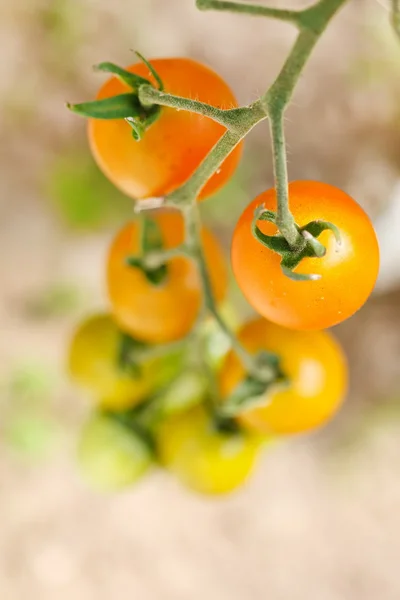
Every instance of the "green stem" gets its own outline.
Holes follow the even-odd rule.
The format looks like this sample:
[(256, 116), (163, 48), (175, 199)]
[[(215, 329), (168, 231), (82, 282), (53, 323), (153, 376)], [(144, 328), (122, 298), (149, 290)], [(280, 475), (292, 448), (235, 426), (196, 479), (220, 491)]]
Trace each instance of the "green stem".
[(256, 16), (262, 16), (276, 19), (292, 23), (295, 25), (299, 25), (299, 17), (302, 13), (299, 11), (273, 8), (255, 5), (219, 0), (197, 0), (196, 5), (199, 10), (211, 10), (226, 11), (251, 15)]
[(210, 117), (225, 126), (227, 130), (204, 159), (188, 181), (165, 198), (164, 205), (179, 208), (184, 216), (186, 229), (185, 250), (197, 262), (203, 286), (205, 308), (211, 313), (223, 332), (229, 337), (233, 349), (243, 363), (247, 373), (262, 381), (272, 380), (274, 376), (274, 369), (265, 365), (261, 368), (256, 359), (242, 346), (221, 317), (215, 303), (201, 241), (201, 224), (196, 200), (202, 188), (232, 151), (257, 123), (269, 117), (273, 148), (275, 183), (277, 194), (277, 226), (290, 245), (296, 246), (302, 241), (289, 209), (287, 165), (284, 132), (284, 112), (292, 96), (295, 86), (314, 47), (329, 21), (346, 0), (321, 0), (310, 8), (299, 11), (285, 10), (214, 0), (197, 0), (197, 7), (203, 10), (214, 9), (261, 15), (288, 21), (298, 25), (300, 32), (290, 53), (279, 75), (268, 91), (257, 101), (250, 106), (231, 110), (223, 110), (192, 100), (170, 95), (146, 85), (139, 86), (140, 101), (145, 105), (157, 104), (190, 111)]
[(295, 87), (315, 45), (326, 26), (335, 13), (346, 0), (322, 0), (312, 7), (301, 12), (300, 16), (302, 28), (282, 69), (275, 81), (261, 99), (265, 106), (269, 116), (273, 153), (274, 177), (277, 196), (277, 212), (276, 223), (279, 230), (291, 247), (297, 247), (304, 244), (304, 238), (299, 234), (289, 207), (287, 161), (284, 131), (284, 114), (293, 94)]
[(275, 186), (277, 198), (276, 225), (291, 247), (298, 247), (304, 240), (297, 229), (296, 224), (289, 207), (287, 162), (286, 147), (284, 134), (283, 113), (275, 112), (271, 115), (269, 120), (273, 151), (273, 159)]
[(196, 113), (210, 118), (224, 126), (229, 130), (233, 132), (241, 133), (243, 129), (247, 131), (246, 126), (250, 113), (253, 117), (253, 107), (243, 107), (231, 109), (221, 109), (211, 105), (195, 100), (188, 98), (172, 95), (156, 89), (150, 85), (141, 85), (139, 89), (139, 98), (140, 102), (143, 106), (148, 107), (155, 105), (170, 107), (179, 110), (184, 110)]
[(295, 87), (306, 63), (318, 39), (318, 34), (307, 29), (300, 32), (287, 59), (286, 60), (280, 73), (270, 88), (261, 98), (264, 103), (269, 115), (272, 109), (272, 112), (283, 113), (291, 98)]
[(144, 268), (151, 269), (156, 269), (163, 265), (170, 260), (177, 257), (188, 256), (190, 255), (190, 252), (184, 243), (178, 247), (167, 249), (168, 250), (152, 251), (147, 253), (143, 256), (142, 261)]
[[(186, 243), (199, 267), (204, 290), (206, 307), (229, 338), (234, 349), (248, 372), (256, 377), (268, 378), (264, 371), (261, 375), (255, 359), (241, 345), (223, 321), (216, 308), (201, 244), (200, 225), (196, 200), (202, 188), (236, 146), (256, 124), (269, 116), (273, 147), (275, 179), (277, 191), (277, 223), (280, 230), (290, 244), (295, 246), (305, 241), (300, 238), (289, 208), (288, 197), (288, 182), (283, 122), (284, 112), (303, 69), (319, 37), (336, 11), (344, 4), (346, 0), (320, 0), (316, 5), (302, 11), (283, 11), (214, 0), (198, 0), (197, 5), (201, 9), (233, 10), (239, 12), (247, 12), (291, 20), (300, 26), (301, 30), (281, 72), (271, 87), (261, 98), (242, 113), (241, 131), (228, 131), (224, 134), (199, 166), (190, 179), (166, 198), (165, 204), (180, 208), (185, 216), (186, 228)], [(173, 103), (181, 100), (167, 95), (167, 101)], [(204, 110), (209, 111), (208, 117), (215, 113), (208, 106)], [(157, 94), (152, 93), (153, 102)], [(196, 109), (201, 110), (200, 106), (196, 105)]]
[(246, 120), (242, 123), (240, 131), (234, 132), (228, 130), (218, 141), (196, 170), (195, 170), (190, 179), (179, 188), (167, 196), (165, 204), (170, 206), (181, 207), (189, 205), (195, 201), (204, 185), (217, 170), (232, 151), (257, 123), (267, 118), (267, 114), (261, 103), (257, 102), (249, 109)]
[(194, 336), (195, 334), (189, 333), (185, 338), (176, 341), (164, 344), (158, 344), (146, 346), (134, 350), (134, 358), (137, 363), (140, 363), (145, 361), (164, 357), (164, 356), (174, 352), (183, 351)]
[(210, 177), (214, 174), (226, 158), (241, 140), (243, 136), (227, 131), (220, 139), (193, 174), (192, 177), (177, 190), (171, 193), (166, 199), (166, 205), (181, 207), (189, 205), (197, 198), (201, 190)]
[(186, 241), (198, 266), (200, 275), (203, 285), (204, 301), (205, 307), (210, 314), (214, 317), (220, 328), (228, 338), (234, 351), (241, 361), (247, 372), (255, 377), (265, 377), (265, 370), (260, 375), (260, 370), (257, 366), (255, 358), (242, 345), (238, 340), (236, 336), (230, 329), (221, 316), (216, 305), (206, 262), (201, 239), (201, 222), (200, 215), (197, 203), (194, 203), (184, 211), (185, 224), (186, 228)]
[(391, 18), (393, 27), (398, 37), (400, 38), (400, 0), (392, 0), (392, 16)]

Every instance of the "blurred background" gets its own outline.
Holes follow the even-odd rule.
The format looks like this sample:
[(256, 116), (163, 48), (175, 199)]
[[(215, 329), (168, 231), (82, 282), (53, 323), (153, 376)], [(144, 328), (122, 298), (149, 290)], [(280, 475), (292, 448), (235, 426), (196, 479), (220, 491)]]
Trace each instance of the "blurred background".
[[(1, 75), (0, 80), (0, 455), (0, 595), (3, 600), (107, 600), (130, 597), (140, 600), (377, 600), (399, 600), (398, 558), (400, 554), (400, 153), (400, 46), (389, 26), (388, 1), (353, 0), (336, 18), (315, 50), (286, 118), (290, 178), (319, 179), (344, 188), (364, 206), (378, 227), (382, 246), (382, 275), (375, 294), (361, 312), (335, 330), (350, 360), (351, 386), (347, 402), (339, 416), (321, 432), (282, 443), (265, 454), (262, 464), (246, 488), (231, 497), (213, 500), (192, 495), (160, 472), (126, 493), (106, 497), (91, 491), (78, 475), (74, 463), (75, 437), (89, 406), (86, 399), (70, 385), (64, 372), (65, 354), (73, 326), (83, 316), (105, 306), (104, 256), (113, 234), (132, 214), (132, 203), (112, 188), (95, 167), (87, 149), (84, 121), (68, 113), (63, 104), (92, 98), (104, 78), (90, 69), (104, 59), (124, 65), (134, 62), (132, 48), (149, 57), (183, 55), (207, 62), (230, 83), (242, 104), (252, 101), (274, 80), (296, 33), (290, 25), (243, 16), (196, 12), (193, 0), (0, 0)], [(248, 138), (245, 156), (236, 177), (222, 192), (202, 205), (204, 218), (224, 242), (227, 254), (233, 225), (247, 202), (273, 182), (267, 125), (263, 124)], [(251, 313), (232, 283), (233, 309), (242, 317)], [(284, 6), (301, 7), (300, 0)]]

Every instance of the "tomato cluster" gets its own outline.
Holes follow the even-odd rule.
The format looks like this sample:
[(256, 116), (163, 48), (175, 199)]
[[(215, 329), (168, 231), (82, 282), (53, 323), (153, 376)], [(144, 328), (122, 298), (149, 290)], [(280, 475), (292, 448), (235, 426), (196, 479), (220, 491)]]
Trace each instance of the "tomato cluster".
[[(254, 213), (263, 205), (267, 211), (277, 211), (275, 190), (267, 190), (248, 205), (235, 228), (232, 245), (232, 264), (235, 278), (250, 303), (261, 316), (244, 324), (237, 333), (237, 341), (255, 366), (251, 373), (234, 347), (216, 364), (208, 364), (207, 376), (215, 379), (215, 385), (204, 384), (198, 397), (175, 402), (166, 410), (167, 391), (189, 370), (202, 370), (206, 354), (186, 337), (194, 330), (200, 340), (205, 335), (199, 321), (204, 305), (204, 276), (194, 255), (174, 252), (185, 245), (187, 231), (183, 212), (175, 209), (147, 211), (122, 228), (115, 236), (108, 251), (106, 275), (110, 312), (87, 319), (76, 331), (69, 350), (69, 370), (75, 381), (92, 392), (97, 407), (82, 431), (79, 447), (80, 464), (92, 483), (103, 489), (116, 489), (137, 481), (155, 462), (172, 473), (187, 487), (203, 494), (219, 494), (232, 491), (247, 479), (261, 448), (277, 437), (307, 432), (327, 422), (338, 411), (347, 390), (347, 367), (343, 352), (330, 333), (323, 330), (348, 318), (365, 302), (375, 284), (379, 263), (379, 252), (374, 230), (366, 214), (348, 195), (333, 186), (311, 181), (296, 181), (289, 185), (289, 204), (299, 231), (310, 222), (332, 222), (340, 230), (339, 242), (328, 228), (318, 236), (326, 251), (322, 257), (307, 256), (294, 266), (293, 273), (315, 273), (321, 278), (299, 282), (288, 278), (281, 268), (281, 256), (254, 236)], [(131, 198), (165, 197), (187, 181), (224, 132), (224, 128), (207, 117), (164, 107), (142, 139), (134, 141), (126, 119), (89, 119), (89, 136), (92, 153), (107, 177)], [(168, 93), (199, 100), (223, 109), (238, 106), (227, 84), (210, 69), (191, 60), (180, 58), (151, 60)], [(222, 251), (212, 233), (204, 227), (199, 236), (213, 300), (217, 306), (225, 299), (227, 287), (227, 271)], [(203, 187), (199, 199), (209, 196), (230, 178), (242, 153), (240, 143)], [(127, 85), (114, 76), (99, 90), (99, 100), (125, 93)], [(273, 238), (280, 234), (275, 223), (261, 219), (256, 224), (262, 234)], [(135, 64), (126, 70), (155, 83), (154, 77), (143, 64)]]

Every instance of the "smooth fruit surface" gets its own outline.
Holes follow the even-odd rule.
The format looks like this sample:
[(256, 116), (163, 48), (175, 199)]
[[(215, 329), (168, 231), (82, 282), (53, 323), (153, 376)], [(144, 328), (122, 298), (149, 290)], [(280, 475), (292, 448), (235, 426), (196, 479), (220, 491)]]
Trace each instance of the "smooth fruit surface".
[(160, 461), (166, 468), (175, 474), (182, 484), (194, 491), (204, 494), (221, 494), (231, 492), (245, 482), (251, 471), (260, 447), (260, 438), (246, 433), (221, 433), (213, 425), (210, 418), (202, 407), (197, 407), (186, 412), (171, 418), (161, 424), (157, 436), (157, 445)]
[[(167, 261), (167, 274), (164, 281), (156, 285), (150, 282), (140, 268), (130, 266), (126, 264), (126, 257), (139, 254), (140, 232), (140, 221), (134, 221), (125, 226), (117, 235), (112, 244), (108, 255), (107, 278), (108, 292), (115, 318), (122, 328), (138, 339), (153, 343), (166, 343), (182, 338), (191, 330), (197, 317), (202, 300), (201, 282), (195, 262), (184, 256), (175, 257)], [(227, 274), (224, 257), (217, 241), (208, 229), (203, 228), (202, 241), (215, 299), (218, 303), (224, 298), (227, 286)], [(170, 249), (180, 245), (184, 239), (184, 225), (182, 215), (177, 211), (156, 211), (152, 217), (159, 227), (163, 241), (164, 249)]]
[(134, 483), (143, 476), (152, 463), (152, 455), (147, 445), (137, 434), (108, 416), (101, 414), (94, 414), (83, 427), (78, 447), (78, 462), (83, 474), (91, 485), (98, 489), (106, 491), (118, 490)]
[[(379, 270), (379, 249), (376, 234), (369, 218), (360, 206), (343, 191), (330, 185), (313, 181), (294, 181), (289, 186), (289, 198), (290, 208), (297, 224), (302, 227), (311, 221), (320, 219), (334, 223), (340, 230), (341, 242), (338, 246), (332, 231), (325, 231), (317, 238), (327, 249), (323, 258), (306, 258), (293, 270), (298, 273), (322, 275), (317, 281), (293, 281), (284, 275), (280, 266), (281, 256), (265, 247), (252, 236), (251, 225), (255, 209), (263, 203), (268, 210), (276, 211), (276, 195), (274, 189), (268, 190), (256, 198), (245, 210), (236, 226), (232, 243), (232, 264), (235, 277), (246, 298), (256, 311), (269, 320), (289, 328), (303, 330), (324, 329), (335, 325), (353, 315), (365, 302), (373, 290)], [(258, 221), (258, 226), (263, 233), (273, 235), (277, 233), (276, 226), (266, 221)]]
[[(105, 175), (124, 193), (135, 199), (166, 195), (182, 185), (191, 175), (226, 130), (223, 126), (206, 117), (186, 111), (163, 107), (161, 116), (146, 132), (142, 140), (137, 142), (133, 139), (130, 126), (123, 120), (89, 120), (89, 141), (94, 158)], [(214, 71), (202, 64), (187, 58), (164, 58), (150, 61), (164, 83), (165, 92), (179, 96), (197, 100), (225, 109), (237, 107), (237, 102), (230, 88)], [(230, 179), (241, 157), (241, 145), (238, 145), (204, 187), (199, 198), (205, 198), (216, 191)], [(129, 92), (129, 88), (114, 76), (104, 84), (97, 95), (98, 100)], [(138, 63), (126, 68), (131, 72), (146, 78), (156, 84), (144, 63)]]
[[(265, 433), (290, 434), (305, 432), (323, 424), (335, 414), (341, 405), (346, 393), (348, 379), (347, 364), (341, 347), (329, 333), (322, 331), (313, 331), (305, 332), (288, 330), (263, 319), (259, 318), (245, 325), (238, 334), (239, 341), (253, 354), (263, 350), (275, 353), (280, 357), (282, 370), (289, 381), (288, 385), (272, 387), (265, 393), (265, 406), (261, 406), (242, 413), (239, 418), (242, 424), (250, 429)], [(230, 351), (220, 373), (220, 391), (223, 398), (229, 396), (246, 375), (241, 363), (234, 353)]]
[(171, 379), (179, 370), (181, 366), (181, 357), (178, 353), (141, 361), (137, 373), (128, 372), (120, 368), (118, 364), (118, 357), (121, 340), (121, 334), (112, 318), (106, 314), (98, 314), (87, 319), (77, 328), (70, 345), (68, 358), (70, 375), (76, 383), (91, 392), (96, 402), (103, 407), (113, 410), (122, 410), (136, 405), (150, 393)]

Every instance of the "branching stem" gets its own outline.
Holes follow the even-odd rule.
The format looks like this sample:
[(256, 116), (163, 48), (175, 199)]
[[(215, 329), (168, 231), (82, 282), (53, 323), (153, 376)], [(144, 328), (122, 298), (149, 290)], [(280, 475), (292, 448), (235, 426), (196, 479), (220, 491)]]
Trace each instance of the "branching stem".
[[(171, 95), (147, 85), (141, 85), (139, 92), (140, 101), (146, 106), (156, 104), (194, 112), (210, 118), (225, 126), (227, 130), (187, 181), (180, 187), (165, 198), (165, 205), (180, 209), (185, 219), (186, 229), (185, 245), (192, 257), (197, 263), (203, 286), (205, 309), (212, 315), (231, 341), (232, 347), (250, 375), (265, 380), (265, 365), (262, 373), (258, 366), (255, 357), (248, 353), (227, 326), (220, 315), (216, 306), (201, 242), (200, 220), (197, 203), (197, 197), (206, 183), (221, 166), (227, 157), (255, 125), (269, 117), (273, 151), (275, 186), (277, 193), (277, 206), (276, 225), (291, 247), (304, 243), (304, 239), (298, 231), (289, 207), (287, 163), (284, 130), (284, 114), (303, 69), (317, 41), (333, 16), (347, 0), (320, 0), (312, 7), (299, 11), (271, 8), (222, 0), (196, 0), (197, 7), (201, 10), (213, 10), (237, 12), (273, 18), (292, 23), (298, 27), (299, 33), (291, 51), (280, 73), (270, 88), (258, 101), (247, 107), (228, 110), (224, 110), (193, 100)], [(271, 381), (273, 377), (273, 369), (271, 368)], [(392, 0), (397, 4), (400, 0)]]
[(292, 23), (299, 26), (301, 12), (299, 11), (274, 8), (265, 7), (260, 5), (245, 4), (243, 3), (220, 0), (197, 0), (196, 5), (199, 10), (212, 10), (232, 12), (246, 14), (256, 16), (262, 16)]

